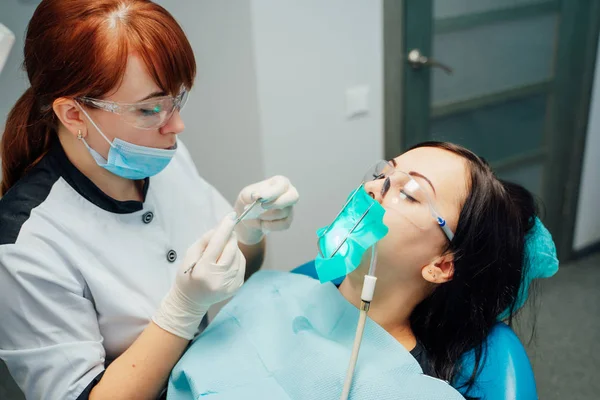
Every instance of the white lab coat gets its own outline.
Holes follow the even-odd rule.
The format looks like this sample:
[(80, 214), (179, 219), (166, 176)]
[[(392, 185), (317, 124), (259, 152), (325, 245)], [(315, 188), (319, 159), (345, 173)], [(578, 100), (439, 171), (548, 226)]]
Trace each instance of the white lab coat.
[(187, 248), (204, 233), (214, 227), (232, 208), (222, 195), (198, 175), (192, 160), (183, 143), (179, 142), (179, 147), (175, 157), (166, 169), (146, 182), (145, 202), (119, 202), (105, 195), (69, 162), (58, 143), (41, 162), (0, 200), (0, 355), (28, 399), (77, 399), (84, 390), (105, 368), (109, 363), (127, 349), (147, 325), (174, 280), (175, 274)]

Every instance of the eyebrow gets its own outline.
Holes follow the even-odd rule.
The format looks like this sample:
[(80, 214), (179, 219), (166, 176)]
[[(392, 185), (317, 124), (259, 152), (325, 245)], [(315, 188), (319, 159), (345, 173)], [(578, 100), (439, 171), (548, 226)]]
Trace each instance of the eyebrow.
[(155, 91), (142, 99), (137, 101), (137, 102), (141, 102), (157, 97), (165, 96), (167, 94), (163, 91)]

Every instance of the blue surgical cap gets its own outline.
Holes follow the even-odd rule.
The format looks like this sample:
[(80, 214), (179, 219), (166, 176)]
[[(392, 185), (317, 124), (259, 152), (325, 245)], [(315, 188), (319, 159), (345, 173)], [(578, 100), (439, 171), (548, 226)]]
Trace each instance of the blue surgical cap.
[[(528, 297), (530, 284), (535, 279), (552, 277), (558, 271), (559, 263), (556, 252), (556, 248), (551, 234), (539, 219), (535, 216), (535, 222), (533, 227), (526, 235), (525, 239), (524, 262), (524, 272), (517, 297), (515, 307), (515, 311), (521, 308), (524, 304)], [(497, 318), (500, 320), (506, 319), (511, 311), (508, 308)]]

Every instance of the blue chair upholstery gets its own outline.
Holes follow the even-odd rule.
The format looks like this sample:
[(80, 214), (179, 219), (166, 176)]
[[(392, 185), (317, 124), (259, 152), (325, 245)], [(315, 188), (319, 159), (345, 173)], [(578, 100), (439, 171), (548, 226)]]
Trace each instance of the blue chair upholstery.
[[(468, 396), (487, 400), (533, 400), (538, 398), (533, 371), (524, 347), (512, 329), (500, 321), (495, 325), (487, 339), (485, 344), (487, 352), (474, 387), (469, 393), (461, 393)], [(308, 276), (317, 279), (314, 261), (311, 261), (296, 268), (290, 272)], [(472, 371), (474, 367), (474, 356), (471, 351), (463, 356), (463, 363), (464, 371)], [(342, 280), (333, 283), (339, 284)]]

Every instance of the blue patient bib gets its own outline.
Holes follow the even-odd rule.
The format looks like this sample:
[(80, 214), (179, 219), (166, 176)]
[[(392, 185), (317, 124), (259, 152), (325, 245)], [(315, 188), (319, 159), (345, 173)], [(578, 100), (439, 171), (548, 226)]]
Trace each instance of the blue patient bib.
[[(341, 394), (355, 334), (359, 311), (345, 299), (332, 283), (321, 284), (316, 280), (305, 276), (282, 272), (262, 271), (254, 274), (229, 304), (225, 306), (205, 331), (194, 341), (173, 370), (169, 381), (168, 400), (197, 400), (254, 399), (283, 400), (294, 399), (325, 400), (338, 399)], [(464, 398), (446, 382), (423, 375), (418, 363), (403, 346), (372, 320), (367, 320), (350, 396), (351, 399), (396, 400), (408, 399), (431, 400), (456, 400)]]

